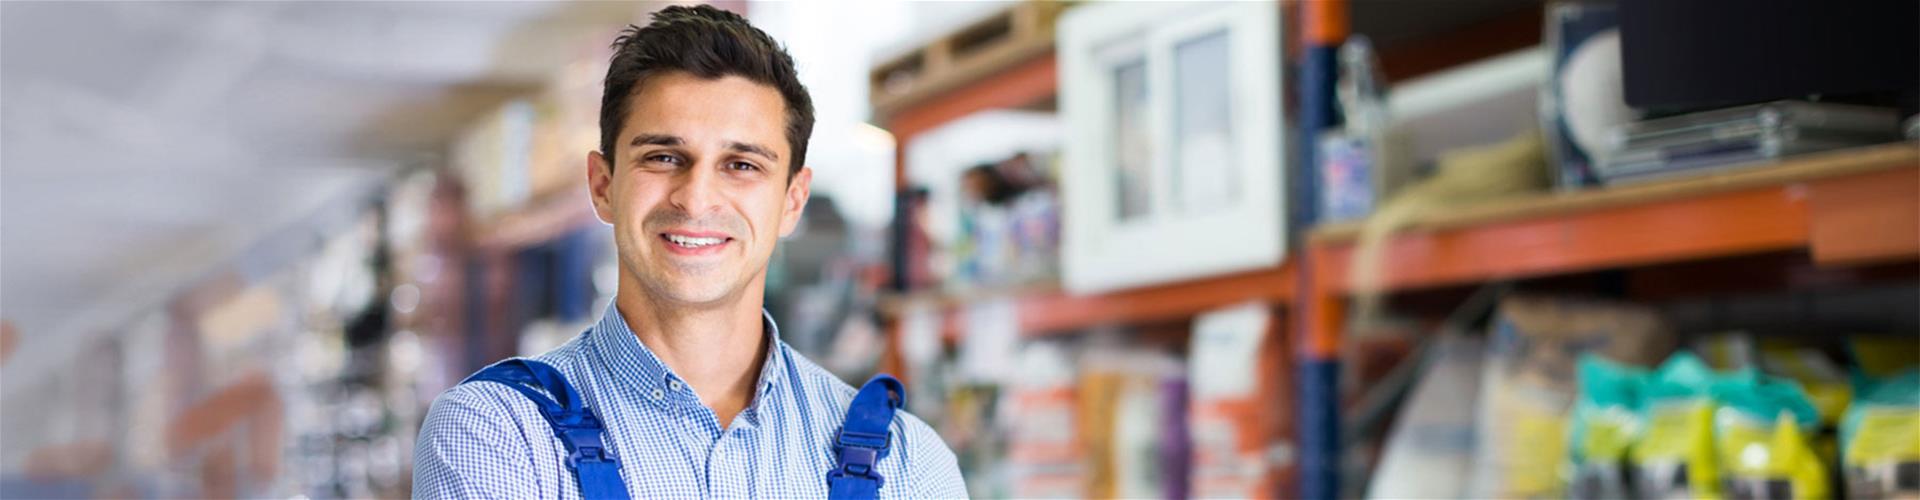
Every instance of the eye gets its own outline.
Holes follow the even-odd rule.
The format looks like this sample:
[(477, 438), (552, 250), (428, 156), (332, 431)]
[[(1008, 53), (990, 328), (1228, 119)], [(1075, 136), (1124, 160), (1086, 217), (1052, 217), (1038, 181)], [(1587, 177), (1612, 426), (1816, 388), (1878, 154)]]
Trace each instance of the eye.
[(747, 162), (732, 162), (727, 165), (727, 169), (745, 172), (759, 170), (757, 165)]
[(681, 158), (675, 155), (661, 153), (663, 154), (656, 154), (648, 155), (642, 158), (644, 162), (653, 163), (662, 163), (672, 165), (678, 165), (682, 162)]

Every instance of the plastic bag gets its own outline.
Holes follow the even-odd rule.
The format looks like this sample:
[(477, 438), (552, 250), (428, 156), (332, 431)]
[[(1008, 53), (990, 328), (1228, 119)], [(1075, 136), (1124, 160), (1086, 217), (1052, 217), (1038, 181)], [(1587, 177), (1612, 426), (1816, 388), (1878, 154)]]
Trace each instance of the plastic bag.
[(1741, 378), (1721, 380), (1714, 388), (1714, 397), (1721, 405), (1714, 417), (1715, 446), (1722, 476), (1723, 490), (1729, 498), (1773, 499), (1828, 498), (1830, 493), (1827, 469), (1808, 438), (1818, 429), (1818, 411), (1797, 382), (1775, 377)]
[(1847, 483), (1847, 497), (1852, 498), (1920, 498), (1920, 368), (1910, 368), (1895, 375), (1882, 379), (1873, 379), (1858, 374), (1855, 403), (1846, 413), (1840, 426), (1841, 460)]
[(1635, 496), (1641, 498), (1717, 498), (1719, 494), (1719, 473), (1713, 446), (1713, 414), (1717, 406), (1712, 396), (1713, 386), (1719, 378), (1699, 357), (1683, 351), (1672, 356), (1653, 374), (1646, 386), (1646, 401), (1643, 412), (1646, 430), (1640, 443), (1631, 450)]
[(1589, 353), (1580, 357), (1577, 368), (1579, 395), (1574, 408), (1569, 439), (1569, 460), (1573, 477), (1569, 482), (1569, 496), (1573, 498), (1609, 499), (1629, 497), (1628, 451), (1640, 439), (1644, 426), (1640, 413), (1642, 404), (1641, 393), (1650, 373), (1645, 369), (1610, 361), (1601, 356)]

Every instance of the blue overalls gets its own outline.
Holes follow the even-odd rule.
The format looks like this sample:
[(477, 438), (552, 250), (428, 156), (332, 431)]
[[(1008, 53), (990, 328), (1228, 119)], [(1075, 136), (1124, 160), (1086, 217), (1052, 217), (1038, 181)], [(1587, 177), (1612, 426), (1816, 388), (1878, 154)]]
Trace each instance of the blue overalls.
[[(561, 373), (550, 365), (529, 359), (511, 359), (491, 365), (461, 382), (498, 382), (520, 392), (533, 402), (563, 444), (568, 455), (564, 462), (575, 475), (585, 499), (628, 499), (629, 495), (620, 476), (618, 459), (606, 453), (603, 425)], [(839, 456), (839, 466), (826, 473), (830, 499), (875, 499), (884, 481), (874, 466), (889, 453), (890, 424), (897, 409), (904, 404), (904, 386), (886, 373), (875, 376), (861, 387), (848, 409), (845, 421), (835, 440), (835, 449)]]

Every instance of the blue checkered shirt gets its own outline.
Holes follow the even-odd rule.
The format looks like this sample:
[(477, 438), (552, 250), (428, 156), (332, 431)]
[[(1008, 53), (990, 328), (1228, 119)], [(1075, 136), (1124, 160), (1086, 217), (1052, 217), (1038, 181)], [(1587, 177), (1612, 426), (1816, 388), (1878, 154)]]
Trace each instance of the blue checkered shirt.
[[(831, 444), (856, 390), (780, 342), (777, 327), (769, 316), (764, 321), (773, 344), (764, 363), (753, 402), (725, 428), (685, 383), (641, 343), (612, 305), (598, 324), (558, 348), (534, 358), (559, 369), (606, 425), (609, 450), (621, 462), (621, 475), (632, 498), (824, 498), (829, 493), (825, 475), (838, 463)], [(581, 498), (581, 492), (571, 471), (563, 465), (564, 447), (527, 397), (497, 383), (467, 383), (445, 391), (432, 404), (415, 445), (414, 498)], [(877, 464), (884, 481), (878, 493), (883, 498), (959, 498), (967, 495), (954, 455), (927, 424), (904, 411), (892, 423), (891, 453)]]

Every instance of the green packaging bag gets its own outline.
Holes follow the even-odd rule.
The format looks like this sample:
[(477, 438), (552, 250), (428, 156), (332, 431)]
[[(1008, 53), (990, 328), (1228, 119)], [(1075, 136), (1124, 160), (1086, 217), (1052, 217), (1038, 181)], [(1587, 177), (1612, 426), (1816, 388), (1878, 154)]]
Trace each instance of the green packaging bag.
[(1799, 384), (1789, 379), (1763, 376), (1754, 378), (1734, 378), (1722, 380), (1714, 385), (1714, 397), (1721, 405), (1714, 417), (1715, 445), (1724, 491), (1728, 498), (1757, 499), (1799, 499), (1830, 498), (1827, 469), (1812, 445), (1810, 437), (1818, 428), (1819, 412)]
[(1713, 418), (1717, 405), (1713, 397), (1713, 387), (1723, 379), (1755, 378), (1758, 373), (1747, 370), (1728, 375), (1717, 374), (1693, 353), (1681, 352), (1673, 355), (1656, 370), (1645, 384), (1643, 414), (1645, 431), (1629, 453), (1633, 467), (1633, 496), (1639, 498), (1720, 498), (1720, 481), (1713, 445)]
[(1598, 354), (1586, 353), (1579, 358), (1577, 369), (1579, 395), (1574, 407), (1569, 435), (1569, 468), (1573, 477), (1568, 481), (1570, 498), (1591, 499), (1623, 498), (1630, 494), (1627, 471), (1629, 449), (1639, 438), (1644, 429), (1641, 417), (1641, 393), (1650, 373), (1639, 367), (1613, 362)]

